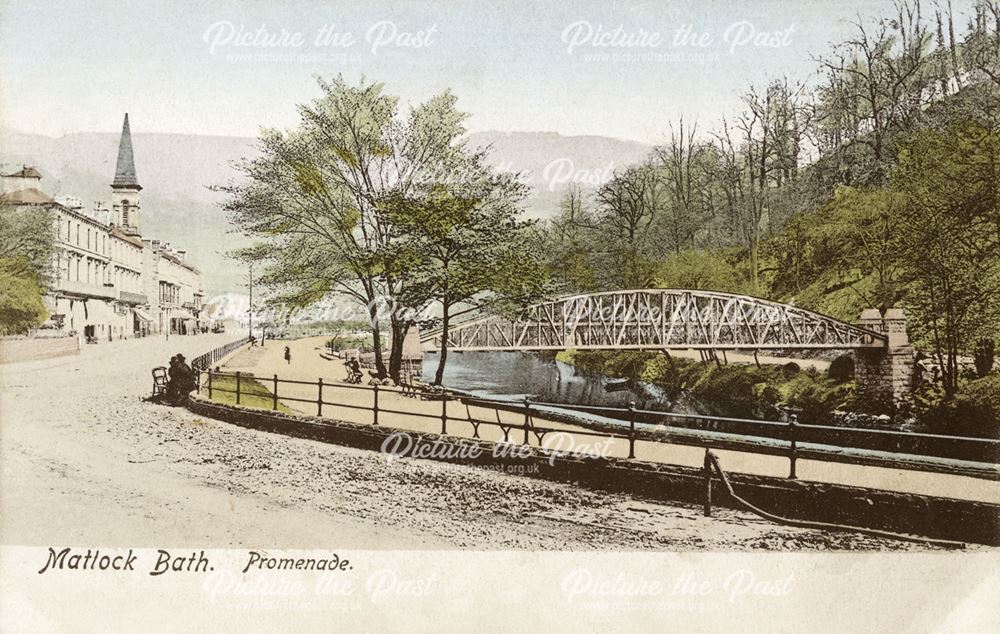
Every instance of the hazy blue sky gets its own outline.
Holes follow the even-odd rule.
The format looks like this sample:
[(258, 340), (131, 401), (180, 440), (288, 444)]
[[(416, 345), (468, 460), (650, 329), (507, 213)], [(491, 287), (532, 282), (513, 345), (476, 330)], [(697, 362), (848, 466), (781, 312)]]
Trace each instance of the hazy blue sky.
[[(383, 81), (408, 104), (451, 86), (473, 130), (548, 130), (568, 134), (599, 134), (650, 142), (661, 141), (669, 122), (682, 114), (708, 125), (735, 108), (738, 92), (748, 84), (784, 74), (803, 80), (816, 68), (809, 55), (829, 51), (829, 42), (842, 38), (859, 11), (868, 16), (889, 10), (890, 0), (711, 1), (489, 2), (364, 2), (360, 1), (202, 2), (60, 2), (51, 4), (0, 0), (0, 81), (4, 124), (20, 131), (57, 135), (69, 132), (118, 129), (123, 111), (131, 112), (133, 130), (253, 136), (261, 126), (287, 127), (297, 122), (294, 105), (318, 94), (313, 76), (343, 73), (354, 82), (363, 75)], [(677, 45), (674, 34), (685, 26), (712, 39), (704, 46)], [(633, 46), (593, 46), (617, 27)], [(763, 32), (774, 46), (757, 46), (746, 40)], [(248, 43), (238, 46), (239, 30), (261, 38)], [(316, 45), (321, 31), (334, 34), (334, 42)], [(955, 10), (963, 11), (970, 2), (956, 0)]]

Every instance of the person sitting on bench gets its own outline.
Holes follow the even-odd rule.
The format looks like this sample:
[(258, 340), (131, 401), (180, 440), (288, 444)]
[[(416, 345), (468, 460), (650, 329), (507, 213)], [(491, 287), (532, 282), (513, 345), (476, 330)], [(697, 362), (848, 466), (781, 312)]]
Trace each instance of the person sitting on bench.
[(178, 354), (171, 358), (168, 370), (167, 401), (176, 404), (183, 404), (187, 399), (194, 386), (193, 373), (190, 367), (185, 363), (185, 359), (182, 354)]
[(359, 360), (356, 357), (351, 359), (347, 362), (348, 374), (348, 383), (360, 384), (362, 376), (362, 374)]

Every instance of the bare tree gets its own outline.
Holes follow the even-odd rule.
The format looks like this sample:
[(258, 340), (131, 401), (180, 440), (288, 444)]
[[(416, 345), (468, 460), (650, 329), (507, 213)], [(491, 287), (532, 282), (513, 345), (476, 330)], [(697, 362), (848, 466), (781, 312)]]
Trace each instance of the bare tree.
[(992, 83), (994, 87), (1000, 87), (1000, 3), (996, 0), (981, 0), (976, 4), (974, 16), (970, 21), (963, 48), (966, 66), (975, 78), (986, 79)]
[[(910, 129), (914, 118), (928, 98), (927, 87), (929, 76), (925, 71), (928, 59), (925, 51), (929, 36), (922, 20), (919, 1), (897, 3), (897, 19), (882, 18), (870, 26), (859, 18), (854, 24), (855, 35), (836, 47), (835, 55), (817, 60), (831, 73), (836, 94), (834, 99), (826, 99), (828, 106), (848, 108), (859, 115), (856, 129), (848, 132), (847, 144), (862, 144), (870, 149), (873, 160), (872, 180), (883, 181), (893, 133)], [(827, 117), (840, 118), (840, 112), (826, 112)], [(848, 123), (856, 124), (848, 117)]]
[(685, 122), (682, 116), (675, 128), (672, 124), (670, 138), (666, 145), (655, 148), (653, 155), (657, 172), (666, 189), (667, 200), (661, 215), (660, 233), (665, 239), (665, 246), (676, 253), (696, 245), (696, 235), (705, 229), (706, 222), (711, 214), (712, 196), (709, 175), (705, 163), (706, 146), (697, 141), (697, 122), (685, 128)]
[(605, 232), (605, 251), (608, 261), (604, 273), (610, 277), (609, 286), (621, 288), (644, 288), (653, 283), (653, 269), (651, 261), (655, 222), (663, 205), (662, 186), (652, 165), (644, 164), (629, 168), (598, 189), (595, 195), (597, 206), (596, 222), (600, 232)]

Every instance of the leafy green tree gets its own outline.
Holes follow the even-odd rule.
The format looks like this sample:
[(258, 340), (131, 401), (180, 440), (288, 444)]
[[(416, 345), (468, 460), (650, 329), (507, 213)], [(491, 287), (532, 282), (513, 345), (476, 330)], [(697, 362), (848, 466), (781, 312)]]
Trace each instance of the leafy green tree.
[(2, 204), (0, 208), (0, 290), (0, 334), (24, 333), (40, 324), (49, 316), (42, 301), (43, 292), (50, 281), (52, 258), (55, 252), (55, 237), (53, 212), (46, 207)]
[(901, 201), (898, 192), (884, 189), (868, 190), (848, 188), (840, 188), (832, 202), (817, 213), (815, 235), (828, 244), (827, 250), (832, 256), (829, 266), (837, 270), (844, 285), (859, 295), (865, 306), (879, 309), (883, 313), (895, 304), (898, 297), (897, 283), (899, 271), (899, 262), (895, 255), (897, 243), (896, 232)]
[(24, 271), (29, 265), (24, 258), (2, 258), (0, 262), (0, 287), (3, 291), (0, 295), (0, 335), (6, 335), (24, 333), (40, 324), (46, 319), (48, 314), (42, 302), (42, 289), (34, 275), (30, 273), (25, 274)]
[(467, 179), (459, 189), (436, 184), (423, 198), (413, 200), (397, 199), (387, 205), (387, 213), (403, 237), (401, 247), (415, 263), (407, 273), (412, 277), (410, 289), (422, 298), (431, 298), (440, 306), (442, 338), (435, 383), (442, 384), (448, 353), (447, 339), (454, 310), (459, 306), (478, 307), (489, 305), (494, 310), (504, 303), (520, 306), (540, 297), (545, 289), (545, 274), (533, 223), (520, 220), (521, 209), (519, 205), (525, 193), (522, 185), (509, 175), (495, 174), (483, 166), (480, 158), (468, 165), (466, 174), (477, 173), (477, 178)]
[(0, 257), (6, 261), (5, 270), (11, 275), (33, 279), (43, 285), (48, 283), (51, 273), (51, 264), (55, 251), (55, 242), (54, 217), (51, 209), (41, 206), (0, 204)]
[(746, 291), (746, 284), (733, 265), (726, 260), (721, 253), (707, 250), (696, 250), (692, 249), (670, 256), (663, 262), (656, 280), (657, 286), (667, 288), (705, 290), (740, 293)]
[(892, 178), (893, 187), (903, 199), (898, 227), (896, 251), (904, 272), (907, 304), (915, 314), (918, 334), (931, 344), (942, 370), (945, 395), (950, 398), (957, 392), (959, 379), (959, 355), (970, 347), (976, 335), (981, 333), (984, 325), (995, 332), (1000, 294), (1000, 137), (975, 124), (965, 124), (942, 131), (926, 130), (916, 135), (900, 156)]
[(385, 94), (383, 84), (362, 82), (354, 87), (339, 76), (331, 82), (319, 80), (321, 95), (310, 104), (298, 106), (301, 122), (296, 129), (286, 132), (267, 130), (261, 136), (258, 155), (237, 165), (244, 180), (218, 189), (230, 195), (224, 206), (237, 229), (258, 242), (237, 255), (246, 260), (264, 262), (266, 271), (260, 280), (283, 300), (295, 306), (306, 306), (333, 292), (354, 299), (367, 309), (371, 320), (376, 366), (381, 377), (387, 375), (381, 348), (380, 306), (388, 306), (393, 346), (400, 348), (409, 317), (399, 298), (404, 296), (407, 262), (399, 259), (403, 253), (393, 244), (400, 237), (381, 207), (387, 198), (413, 196), (418, 189), (446, 174), (453, 174), (466, 155), (462, 143), (464, 114), (455, 110), (455, 96), (446, 91), (402, 115), (396, 97)]

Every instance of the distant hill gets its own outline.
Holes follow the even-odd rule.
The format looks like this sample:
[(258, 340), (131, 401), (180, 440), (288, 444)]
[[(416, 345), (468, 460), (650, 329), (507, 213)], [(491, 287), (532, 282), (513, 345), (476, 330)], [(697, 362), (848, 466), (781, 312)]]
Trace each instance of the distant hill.
[[(138, 179), (142, 187), (143, 235), (167, 241), (189, 253), (188, 257), (203, 270), (207, 296), (243, 288), (245, 272), (220, 254), (243, 244), (243, 237), (229, 232), (229, 224), (219, 205), (222, 197), (207, 188), (228, 182), (236, 175), (230, 163), (255, 152), (253, 138), (135, 132), (136, 126), (133, 120), (133, 141)], [(642, 160), (652, 147), (641, 143), (597, 136), (565, 136), (550, 132), (488, 132), (471, 133), (467, 139), (472, 146), (492, 146), (491, 163), (499, 169), (521, 173), (534, 192), (526, 201), (528, 216), (546, 218), (557, 211), (561, 194), (568, 182), (577, 181), (590, 186), (605, 181), (614, 170)], [(75, 196), (90, 208), (96, 200), (108, 202), (117, 153), (118, 133), (74, 133), (55, 138), (0, 128), (0, 162), (18, 169), (22, 164), (35, 165), (43, 175), (42, 190), (54, 196)]]
[[(253, 151), (253, 138), (165, 134), (138, 134), (132, 134), (138, 180), (142, 187), (142, 231), (144, 236), (168, 241), (178, 248), (187, 250), (189, 260), (203, 270), (207, 296), (243, 286), (244, 272), (220, 254), (243, 244), (241, 236), (229, 233), (229, 224), (219, 206), (222, 197), (208, 190), (209, 185), (226, 183), (236, 175), (228, 163)], [(0, 130), (0, 162), (18, 167), (22, 164), (35, 165), (42, 174), (41, 189), (54, 196), (71, 196), (81, 199), (86, 208), (92, 208), (95, 201), (110, 202), (110, 184), (114, 175), (120, 133), (75, 133), (56, 138), (5, 130)]]
[(579, 182), (585, 186), (596, 186), (608, 180), (614, 171), (643, 160), (652, 149), (652, 145), (600, 136), (565, 136), (552, 132), (502, 132), (489, 131), (469, 134), (469, 144), (477, 146), (491, 146), (493, 151), (490, 155), (492, 165), (502, 170), (525, 173), (525, 182), (532, 187), (532, 192), (526, 202), (528, 216), (543, 218), (550, 217), (558, 211), (561, 195), (568, 183)]

